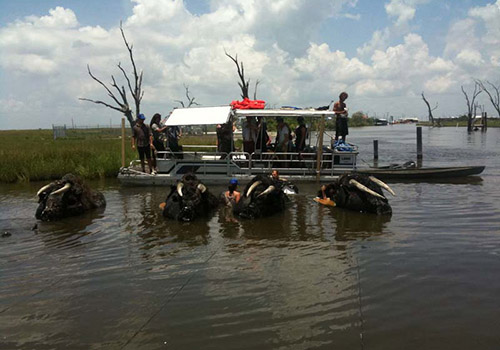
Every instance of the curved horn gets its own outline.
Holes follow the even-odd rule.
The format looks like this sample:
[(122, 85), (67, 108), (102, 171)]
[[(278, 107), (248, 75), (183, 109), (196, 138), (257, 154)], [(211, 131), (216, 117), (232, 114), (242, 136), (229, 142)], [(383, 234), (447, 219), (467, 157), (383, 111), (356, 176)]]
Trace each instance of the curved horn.
[(55, 195), (63, 193), (67, 191), (71, 188), (71, 184), (70, 183), (66, 183), (63, 187), (51, 193), (50, 195)]
[(201, 193), (203, 193), (207, 190), (206, 186), (200, 183), (197, 185), (197, 189), (201, 191)]
[(382, 181), (378, 179), (373, 176), (369, 176), (370, 181), (371, 180), (380, 186), (385, 189), (389, 192), (394, 196), (396, 196), (395, 192), (385, 183)]
[(349, 182), (349, 184), (351, 184), (358, 188), (360, 190), (370, 194), (377, 197), (384, 199), (386, 199), (385, 197), (379, 194), (374, 191), (363, 185), (357, 181), (353, 179), (352, 178)]
[(270, 185), (266, 190), (260, 193), (257, 197), (257, 198), (267, 194), (271, 192), (275, 189), (275, 186), (271, 185)]
[(47, 190), (47, 189), (51, 187), (51, 184), (48, 184), (39, 189), (38, 193), (37, 191), (37, 196), (40, 196), (40, 194)]
[(263, 182), (260, 181), (257, 181), (253, 183), (248, 190), (246, 194), (246, 197), (249, 197), (254, 189)]
[(177, 193), (180, 194), (178, 195), (182, 197), (183, 196), (182, 191), (182, 189), (184, 185), (182, 182), (179, 182), (177, 185)]

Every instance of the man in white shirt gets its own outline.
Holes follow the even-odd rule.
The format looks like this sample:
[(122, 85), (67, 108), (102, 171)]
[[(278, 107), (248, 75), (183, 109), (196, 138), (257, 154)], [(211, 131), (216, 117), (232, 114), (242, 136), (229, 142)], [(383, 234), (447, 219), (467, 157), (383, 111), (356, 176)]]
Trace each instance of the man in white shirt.
[(254, 117), (247, 116), (245, 121), (242, 124), (243, 149), (246, 153), (252, 154), (255, 150), (255, 143), (257, 139), (257, 125)]

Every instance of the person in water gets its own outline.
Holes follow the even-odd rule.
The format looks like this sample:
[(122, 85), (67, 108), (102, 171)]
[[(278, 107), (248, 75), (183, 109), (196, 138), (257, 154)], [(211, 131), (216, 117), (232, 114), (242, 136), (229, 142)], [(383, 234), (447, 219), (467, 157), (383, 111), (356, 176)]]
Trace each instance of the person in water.
[(240, 192), (237, 191), (238, 182), (237, 179), (233, 178), (232, 180), (231, 178), (228, 188), (228, 190), (223, 193), (223, 198), (227, 206), (233, 206), (237, 204), (240, 200), (241, 196)]

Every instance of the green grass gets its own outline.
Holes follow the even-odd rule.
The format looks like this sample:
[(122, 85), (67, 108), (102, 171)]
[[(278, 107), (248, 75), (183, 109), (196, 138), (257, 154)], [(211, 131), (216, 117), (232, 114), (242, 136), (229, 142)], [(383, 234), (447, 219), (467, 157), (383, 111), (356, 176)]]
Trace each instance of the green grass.
[[(72, 130), (68, 129), (66, 133), (67, 137), (54, 140), (52, 130), (24, 130), (0, 131), (0, 182), (25, 182), (39, 180), (49, 180), (59, 178), (69, 172), (87, 179), (109, 177), (115, 177), (121, 165), (121, 129), (90, 129)], [(216, 135), (204, 135), (200, 136), (183, 136), (179, 144), (200, 145), (216, 145)], [(131, 161), (138, 158), (137, 152), (131, 149), (130, 131), (128, 128), (125, 146), (127, 166)], [(198, 151), (208, 151), (201, 147)]]
[[(19, 130), (14, 131), (0, 131), (0, 182), (23, 182), (37, 180), (46, 180), (58, 178), (69, 172), (87, 178), (98, 178), (116, 175), (121, 165), (121, 139), (115, 135), (106, 135), (106, 132), (98, 133), (85, 130), (71, 137), (53, 140), (51, 130)], [(126, 165), (137, 156), (130, 146), (130, 140), (126, 139)]]

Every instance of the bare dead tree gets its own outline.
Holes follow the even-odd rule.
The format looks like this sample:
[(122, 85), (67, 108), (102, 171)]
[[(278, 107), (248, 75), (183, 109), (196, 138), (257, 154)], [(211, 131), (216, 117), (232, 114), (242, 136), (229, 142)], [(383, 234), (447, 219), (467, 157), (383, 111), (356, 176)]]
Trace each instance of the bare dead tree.
[(173, 101), (179, 103), (182, 107), (183, 108), (188, 108), (192, 106), (193, 105), (200, 105), (196, 102), (194, 102), (195, 98), (190, 96), (189, 87), (184, 84), (186, 99), (187, 97), (187, 107), (186, 104), (181, 100), (175, 100)]
[(228, 56), (235, 64), (237, 68), (238, 75), (240, 79), (238, 83), (242, 92), (241, 95), (242, 98), (249, 98), (249, 92), (248, 94), (250, 80), (245, 80), (244, 73), (244, 67), (243, 62), (238, 62), (238, 59), (237, 54), (234, 58), (225, 51), (226, 56)]
[(486, 92), (489, 98), (491, 103), (498, 114), (500, 117), (500, 84), (496, 85), (488, 81), (484, 82), (477, 80), (476, 83), (480, 85), (482, 91)]
[(434, 118), (432, 112), (436, 109), (438, 108), (438, 104), (436, 101), (436, 105), (432, 108), (427, 100), (424, 95), (424, 93), (423, 91), (421, 95), (423, 100), (427, 106), (428, 110), (428, 116), (429, 120), (433, 126), (434, 124)]
[(477, 97), (482, 91), (480, 85), (477, 81), (475, 81), (474, 88), (474, 90), (470, 96), (467, 93), (464, 89), (463, 85), (462, 84), (461, 89), (465, 97), (467, 105), (467, 117), (468, 115), (467, 128), (468, 132), (472, 131), (473, 112), (474, 114), (474, 119), (475, 117), (475, 100)]
[[(124, 86), (119, 87), (113, 75), (111, 75), (112, 84), (110, 83), (111, 87), (117, 90), (119, 95), (120, 99), (99, 79), (93, 75), (89, 65), (87, 65), (89, 75), (97, 82), (104, 87), (108, 94), (108, 95), (117, 105), (114, 106), (101, 100), (94, 100), (86, 98), (78, 98), (81, 100), (103, 105), (107, 107), (120, 112), (125, 115), (131, 127), (132, 128), (135, 123), (127, 98), (126, 90)], [(122, 22), (120, 22), (120, 29), (124, 43), (128, 51), (133, 69), (133, 76), (134, 84), (132, 87), (132, 83), (128, 75), (119, 61), (117, 67), (119, 68), (127, 82), (128, 88), (135, 104), (135, 112), (137, 117), (140, 113), (140, 104), (144, 94), (142, 89), (143, 71), (138, 74), (137, 69), (133, 55), (133, 46), (127, 40), (122, 27)]]

